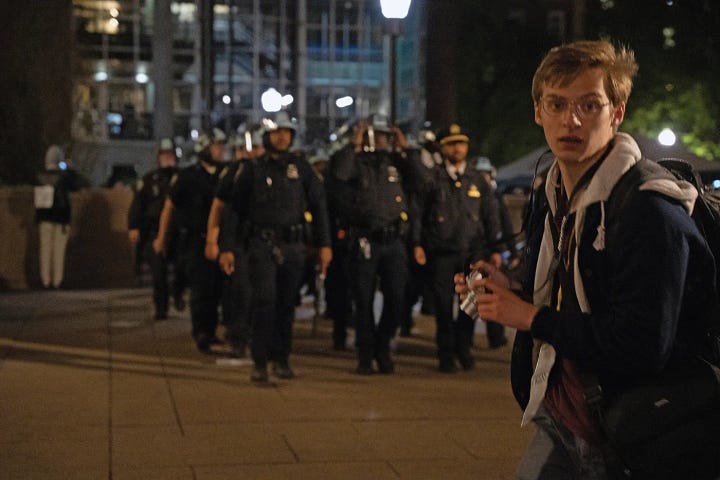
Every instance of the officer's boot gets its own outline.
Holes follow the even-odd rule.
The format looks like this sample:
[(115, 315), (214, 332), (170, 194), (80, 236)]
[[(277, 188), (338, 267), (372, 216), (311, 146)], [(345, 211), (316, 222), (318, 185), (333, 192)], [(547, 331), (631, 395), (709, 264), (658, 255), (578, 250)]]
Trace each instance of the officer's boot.
[(468, 332), (464, 332), (459, 329), (456, 332), (456, 353), (458, 361), (463, 370), (468, 371), (474, 369), (475, 361), (471, 352), (472, 340), (472, 336)]
[(373, 373), (372, 362), (373, 351), (371, 346), (367, 345), (358, 346), (358, 365), (356, 371), (358, 374), (365, 375), (369, 375)]
[(375, 358), (379, 373), (384, 374), (390, 374), (394, 373), (394, 363), (391, 357), (389, 339), (379, 339), (375, 354)]
[(293, 370), (289, 366), (288, 357), (283, 357), (275, 362), (273, 366), (273, 372), (276, 377), (283, 379), (291, 379), (295, 377)]

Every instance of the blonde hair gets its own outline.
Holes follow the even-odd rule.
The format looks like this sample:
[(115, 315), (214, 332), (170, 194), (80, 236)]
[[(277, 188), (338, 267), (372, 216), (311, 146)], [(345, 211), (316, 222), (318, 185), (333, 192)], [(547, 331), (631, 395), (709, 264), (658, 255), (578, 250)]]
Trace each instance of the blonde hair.
[(605, 71), (605, 90), (610, 101), (614, 106), (628, 101), (633, 85), (633, 77), (637, 74), (638, 68), (634, 53), (631, 49), (622, 46), (616, 47), (606, 39), (595, 41), (579, 41), (552, 48), (544, 57), (534, 75), (532, 85), (532, 97), (535, 104), (539, 102), (544, 84), (563, 87), (568, 85), (587, 69), (599, 68)]

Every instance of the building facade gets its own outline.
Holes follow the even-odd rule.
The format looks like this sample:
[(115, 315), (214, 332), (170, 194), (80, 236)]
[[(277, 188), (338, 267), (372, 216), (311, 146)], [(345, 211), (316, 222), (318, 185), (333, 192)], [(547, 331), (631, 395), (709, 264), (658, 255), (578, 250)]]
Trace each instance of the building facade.
[[(147, 0), (74, 0), (73, 136), (76, 141), (108, 143), (152, 140), (168, 134), (187, 142), (200, 130), (216, 125), (229, 132), (267, 116), (261, 98), (269, 89), (280, 96), (286, 109), (299, 120), (301, 138), (307, 143), (324, 142), (329, 133), (344, 123), (375, 112), (389, 112), (389, 39), (378, 0), (201, 0), (191, 1)], [(402, 35), (397, 38), (397, 122), (422, 122), (424, 107), (421, 23), (423, 0), (414, 1)]]

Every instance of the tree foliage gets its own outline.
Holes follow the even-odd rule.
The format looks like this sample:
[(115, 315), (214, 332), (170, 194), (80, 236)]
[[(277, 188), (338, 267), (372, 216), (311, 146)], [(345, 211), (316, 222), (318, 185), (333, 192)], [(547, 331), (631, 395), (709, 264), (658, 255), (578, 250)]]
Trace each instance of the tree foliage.
[(656, 137), (664, 128), (668, 128), (679, 134), (680, 140), (687, 149), (696, 155), (712, 160), (720, 157), (720, 131), (715, 117), (708, 103), (707, 86), (700, 82), (693, 82), (680, 92), (674, 93), (679, 88), (673, 87), (664, 98), (659, 98), (645, 105), (632, 108), (623, 125), (623, 129), (629, 132), (635, 132), (651, 138)]
[[(720, 133), (717, 120), (720, 116), (720, 2), (713, 0), (644, 0), (604, 2), (597, 0), (586, 0), (585, 37), (589, 39), (606, 38), (617, 44), (627, 45), (635, 51), (640, 67), (622, 130), (654, 136), (665, 127), (671, 127), (685, 147), (700, 157), (720, 159)], [(471, 151), (489, 156), (498, 166), (509, 162), (544, 143), (541, 129), (533, 123), (530, 89), (532, 75), (543, 54), (551, 47), (572, 38), (551, 38), (546, 31), (545, 2), (530, 0), (523, 2), (496, 2), (488, 0), (464, 0), (460, 17), (457, 71), (459, 119), (472, 134)]]

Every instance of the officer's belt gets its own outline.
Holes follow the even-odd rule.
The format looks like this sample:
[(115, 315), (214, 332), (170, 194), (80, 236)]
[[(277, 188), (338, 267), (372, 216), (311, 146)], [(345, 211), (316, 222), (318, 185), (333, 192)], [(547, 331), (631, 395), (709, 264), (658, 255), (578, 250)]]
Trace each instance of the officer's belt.
[(372, 242), (376, 243), (385, 244), (392, 243), (400, 237), (400, 229), (396, 224), (386, 226), (371, 231), (366, 229), (351, 228), (351, 233), (354, 238), (366, 238)]
[(281, 241), (289, 243), (303, 242), (305, 235), (304, 225), (300, 224), (282, 227), (283, 226), (268, 226), (253, 224), (251, 230), (252, 235), (267, 241)]

